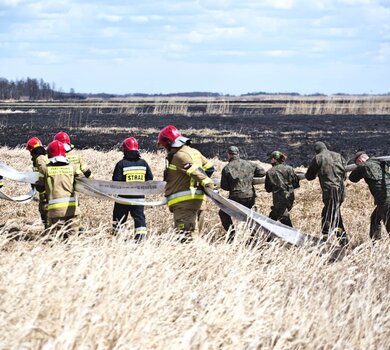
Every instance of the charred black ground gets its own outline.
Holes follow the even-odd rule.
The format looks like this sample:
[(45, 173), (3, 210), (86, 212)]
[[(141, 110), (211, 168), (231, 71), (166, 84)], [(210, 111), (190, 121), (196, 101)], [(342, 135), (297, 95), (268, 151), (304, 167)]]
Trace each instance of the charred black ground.
[(50, 142), (54, 134), (60, 131), (68, 132), (77, 148), (92, 148), (108, 150), (118, 147), (125, 137), (134, 136), (139, 140), (140, 148), (150, 151), (155, 150), (158, 130), (169, 124), (173, 124), (180, 130), (186, 130), (185, 136), (191, 137), (194, 145), (208, 157), (218, 156), (224, 160), (227, 147), (233, 144), (239, 146), (243, 157), (254, 160), (267, 161), (267, 154), (277, 149), (287, 153), (289, 157), (289, 163), (295, 166), (306, 165), (313, 155), (313, 144), (317, 141), (324, 141), (330, 149), (342, 153), (348, 160), (357, 150), (364, 149), (374, 155), (388, 155), (390, 148), (390, 116), (375, 115), (371, 116), (347, 115), (279, 115), (274, 113), (258, 115), (209, 115), (193, 116), (171, 115), (167, 116), (157, 115), (128, 115), (119, 113), (95, 114), (89, 110), (77, 109), (69, 110), (57, 108), (39, 109), (37, 113), (13, 114), (0, 114), (0, 145), (12, 147), (25, 144), (28, 138), (34, 136), (40, 137), (44, 143)]

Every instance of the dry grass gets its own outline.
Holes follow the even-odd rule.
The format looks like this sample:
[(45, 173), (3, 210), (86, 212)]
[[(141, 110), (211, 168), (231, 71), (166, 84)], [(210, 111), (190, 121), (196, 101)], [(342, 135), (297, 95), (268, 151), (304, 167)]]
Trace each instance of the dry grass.
[(89, 109), (92, 114), (107, 114), (140, 115), (144, 114), (165, 115), (171, 114), (188, 116), (201, 114), (214, 115), (228, 115), (240, 113), (246, 115), (261, 115), (269, 113), (270, 109), (275, 113), (283, 115), (318, 115), (335, 114), (340, 115), (344, 114), (359, 115), (390, 115), (390, 97), (386, 95), (352, 96), (300, 96), (278, 95), (259, 95), (257, 96), (246, 96), (236, 97), (232, 96), (208, 97), (142, 97), (114, 98), (108, 100), (98, 99), (55, 101), (24, 101), (22, 106), (20, 101), (0, 101), (0, 113), (8, 110), (12, 111), (16, 108), (29, 108), (35, 114), (35, 109), (46, 108), (65, 108), (69, 111), (82, 108)]
[[(201, 239), (192, 244), (180, 245), (173, 240), (171, 215), (166, 207), (150, 208), (146, 212), (151, 238), (140, 246), (126, 239), (126, 232), (114, 239), (110, 234), (110, 223), (113, 203), (81, 196), (82, 226), (87, 230), (82, 237), (72, 237), (67, 244), (40, 236), (41, 230), (36, 201), (23, 206), (0, 201), (3, 227), (0, 233), (0, 349), (120, 349), (189, 349), (271, 349), (387, 349), (390, 338), (390, 271), (389, 267), (390, 245), (387, 237), (373, 247), (367, 240), (368, 222), (373, 203), (364, 183), (348, 186), (348, 197), (343, 209), (346, 225), (356, 249), (349, 251), (344, 260), (328, 265), (324, 258), (303, 249), (287, 248), (277, 242), (263, 244), (256, 250), (247, 249), (240, 238), (232, 246), (216, 240), (221, 234), (217, 211), (211, 203), (207, 202), (206, 226)], [(293, 223), (307, 233), (318, 234), (321, 205), (318, 182), (301, 182), (293, 212)], [(122, 157), (117, 151), (99, 153), (93, 149), (80, 152), (89, 162), (96, 178), (110, 179), (115, 162)], [(25, 150), (1, 148), (0, 160), (21, 170), (30, 169), (29, 156)], [(164, 163), (162, 154), (144, 154), (157, 177), (161, 179)], [(259, 186), (257, 204), (261, 213), (268, 214), (271, 197)], [(7, 193), (23, 193), (29, 187), (18, 188), (16, 184), (6, 180)], [(224, 163), (216, 159), (218, 176)], [(240, 226), (240, 236), (248, 233), (244, 226)]]

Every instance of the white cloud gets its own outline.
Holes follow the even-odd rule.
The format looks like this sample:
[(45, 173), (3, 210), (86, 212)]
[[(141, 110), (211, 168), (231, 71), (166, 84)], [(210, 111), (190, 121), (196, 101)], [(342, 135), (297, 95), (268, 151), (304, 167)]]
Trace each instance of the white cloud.
[(226, 50), (220, 52), (220, 54), (228, 56), (239, 57), (243, 57), (247, 56), (247, 52), (243, 51)]
[(122, 21), (123, 19), (123, 17), (118, 15), (108, 14), (101, 13), (97, 15), (97, 19), (104, 20), (110, 22), (117, 23)]
[(294, 6), (299, 0), (243, 0), (239, 1), (233, 0), (198, 0), (197, 3), (204, 8), (209, 9), (214, 9), (218, 8), (222, 9), (227, 8), (232, 8), (236, 9), (245, 8), (261, 8), (278, 9), (287, 10), (293, 8)]
[(294, 54), (293, 53), (292, 51), (284, 50), (270, 50), (268, 51), (264, 51), (264, 55), (270, 57), (290, 57)]
[(203, 42), (219, 40), (219, 39), (224, 40), (235, 38), (239, 38), (245, 35), (246, 31), (245, 27), (210, 27), (208, 28), (204, 28), (197, 30), (192, 31), (186, 35), (188, 40), (192, 43), (201, 43)]
[(294, 7), (295, 3), (295, 1), (293, 0), (265, 0), (264, 2), (266, 6), (277, 9), (288, 10)]
[(377, 54), (376, 55), (375, 60), (381, 63), (389, 63), (390, 65), (390, 43), (386, 42), (388, 43), (381, 43)]
[(166, 44), (165, 44), (163, 48), (164, 51), (170, 53), (183, 53), (188, 51), (188, 47), (185, 45), (179, 43), (171, 42)]
[(47, 64), (51, 64), (60, 62), (60, 57), (55, 53), (48, 51), (32, 51), (28, 53), (33, 57), (37, 58), (43, 63)]
[(23, 0), (1, 0), (0, 3), (0, 5), (9, 6), (13, 7), (18, 6), (18, 5), (23, 3), (27, 1)]
[(330, 41), (324, 40), (319, 40), (315, 41), (309, 41), (309, 46), (308, 52), (317, 54), (322, 53), (324, 53), (330, 50), (331, 50), (332, 44)]
[(327, 28), (326, 30), (328, 34), (332, 36), (336, 36), (346, 38), (351, 38), (356, 36), (357, 34), (357, 30), (354, 28), (347, 28), (335, 27), (333, 28)]
[(119, 37), (123, 35), (123, 33), (120, 28), (116, 27), (107, 27), (103, 28), (98, 31), (101, 38), (108, 38)]
[(140, 15), (138, 16), (130, 16), (129, 19), (131, 22), (138, 23), (148, 23), (150, 20), (149, 16)]
[(377, 3), (375, 2), (377, 1), (369, 0), (339, 0), (339, 2), (343, 4), (356, 6), (357, 5), (369, 5)]
[[(122, 0), (111, 1), (105, 0), (0, 0), (3, 6), (0, 12), (1, 31), (0, 38), (2, 52), (1, 63), (5, 54), (8, 59), (21, 57), (35, 69), (40, 62), (67, 62), (72, 66), (78, 65), (81, 58), (85, 62), (105, 62), (127, 64), (132, 60), (139, 59), (138, 66), (145, 65), (145, 57), (153, 57), (163, 65), (168, 61), (175, 65), (190, 63), (197, 67), (213, 64), (231, 64), (238, 70), (246, 66), (253, 69), (255, 64), (262, 64), (270, 62), (287, 63), (298, 69), (297, 64), (323, 64), (337, 60), (342, 64), (348, 65), (355, 61), (370, 65), (389, 63), (390, 11), (388, 0), (169, 0), (126, 1)], [(4, 66), (4, 70), (13, 70), (10, 66)], [(25, 55), (32, 50), (31, 58)], [(28, 71), (20, 73), (30, 75)]]

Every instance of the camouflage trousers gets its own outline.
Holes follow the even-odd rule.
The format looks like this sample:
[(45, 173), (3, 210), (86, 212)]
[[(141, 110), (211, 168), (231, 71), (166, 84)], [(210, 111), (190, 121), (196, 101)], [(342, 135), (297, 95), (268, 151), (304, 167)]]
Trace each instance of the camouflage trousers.
[[(235, 236), (235, 229), (231, 216), (226, 213), (222, 210), (219, 210), (219, 215), (222, 225), (226, 232), (230, 232), (229, 233), (228, 241), (229, 243), (233, 241)], [(243, 205), (248, 208), (252, 208), (255, 204), (255, 197), (243, 198), (234, 198), (232, 197), (228, 199), (230, 199)]]
[(280, 221), (281, 223), (291, 227), (293, 227), (290, 216), (290, 211), (292, 207), (292, 203), (285, 202), (287, 203), (278, 203), (274, 204), (271, 208), (271, 212), (269, 214), (269, 218), (276, 221)]
[(323, 240), (326, 240), (331, 233), (336, 233), (337, 237), (339, 241), (340, 245), (344, 246), (348, 244), (348, 239), (343, 222), (341, 214), (341, 205), (344, 199), (344, 193), (340, 194), (336, 188), (335, 190), (331, 191), (330, 195), (323, 199), (324, 206), (322, 212), (321, 216), (322, 220), (322, 230)]
[(390, 202), (388, 203), (382, 203), (377, 205), (371, 215), (370, 232), (369, 234), (371, 239), (376, 240), (381, 238), (381, 222), (383, 222), (387, 231), (388, 234), (390, 234)]

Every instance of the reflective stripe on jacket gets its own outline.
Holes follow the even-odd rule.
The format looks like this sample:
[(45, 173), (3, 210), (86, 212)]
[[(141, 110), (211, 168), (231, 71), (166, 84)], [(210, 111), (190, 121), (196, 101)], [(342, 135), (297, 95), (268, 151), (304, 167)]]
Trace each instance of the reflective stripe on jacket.
[(127, 167), (123, 167), (123, 175), (125, 176), (126, 182), (145, 182), (145, 179), (147, 168), (146, 166), (131, 166)]
[(180, 148), (175, 148), (168, 154), (167, 161), (167, 166), (164, 175), (164, 179), (167, 183), (165, 193), (168, 200), (168, 205), (170, 206), (177, 203), (190, 200), (204, 200), (204, 195), (199, 187), (213, 187), (214, 185), (213, 181), (206, 175), (205, 170), (213, 167), (212, 163), (208, 160), (197, 150), (190, 147), (190, 146), (185, 145)]
[(183, 191), (175, 193), (166, 197), (168, 201), (168, 206), (185, 201), (190, 200), (195, 200), (193, 199), (199, 200), (203, 200), (205, 196), (203, 191), (201, 190), (194, 190), (196, 191), (186, 190), (188, 191)]
[[(153, 180), (153, 175), (151, 170), (147, 162), (143, 159), (139, 157), (139, 155), (133, 158), (126, 157), (126, 156), (116, 164), (112, 177), (112, 181), (131, 182), (142, 182), (149, 181)], [(137, 195), (139, 196), (124, 195), (122, 196), (118, 196), (118, 200), (115, 202), (119, 204), (130, 205), (129, 203), (122, 202), (120, 199), (121, 197), (126, 198), (144, 198), (145, 196)]]
[(48, 204), (47, 209), (50, 210), (58, 208), (61, 208), (69, 206), (76, 206), (79, 204), (78, 203), (76, 195), (75, 197), (66, 197), (62, 198), (50, 199), (48, 200)]

